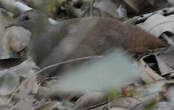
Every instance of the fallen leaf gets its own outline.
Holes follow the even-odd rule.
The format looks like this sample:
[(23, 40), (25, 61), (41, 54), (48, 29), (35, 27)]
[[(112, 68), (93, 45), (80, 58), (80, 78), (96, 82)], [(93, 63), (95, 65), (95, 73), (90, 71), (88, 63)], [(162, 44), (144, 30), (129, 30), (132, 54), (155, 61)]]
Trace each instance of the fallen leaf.
[(2, 45), (3, 49), (2, 53), (5, 55), (1, 55), (1, 59), (3, 59), (23, 57), (24, 56), (19, 56), (21, 55), (17, 53), (19, 53), (25, 49), (26, 49), (26, 48), (29, 44), (30, 43), (30, 39), (31, 33), (25, 29), (21, 27), (12, 27), (8, 29), (5, 33), (4, 37), (2, 39)]
[(159, 37), (162, 33), (167, 32), (169, 32), (174, 33), (174, 22), (173, 18), (174, 20), (174, 15), (164, 16), (163, 16), (159, 14), (154, 14), (156, 15), (153, 15), (147, 19), (144, 23), (137, 25), (139, 26), (148, 32), (156, 36), (157, 37)]
[(155, 58), (155, 56), (153, 55), (146, 55), (148, 56), (144, 56), (144, 57), (140, 59), (140, 63), (142, 66), (144, 70), (143, 74), (141, 76), (142, 80), (147, 83), (153, 82), (164, 79), (162, 76), (161, 76), (154, 70), (148, 65), (148, 63), (152, 63), (156, 64), (157, 63), (153, 60), (151, 60)]

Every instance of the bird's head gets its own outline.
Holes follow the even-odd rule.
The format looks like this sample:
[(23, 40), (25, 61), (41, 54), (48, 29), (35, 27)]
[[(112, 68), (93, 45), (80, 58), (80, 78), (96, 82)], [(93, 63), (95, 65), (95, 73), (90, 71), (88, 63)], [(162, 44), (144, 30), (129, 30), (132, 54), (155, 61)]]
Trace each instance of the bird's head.
[(48, 24), (48, 18), (47, 16), (43, 14), (38, 11), (34, 10), (30, 10), (28, 11), (27, 11), (23, 13), (16, 18), (16, 20), (11, 23), (10, 23), (4, 28), (8, 28), (14, 26), (21, 26), (28, 30), (32, 32), (34, 30), (36, 30), (42, 28), (44, 24), (45, 25), (47, 22)]

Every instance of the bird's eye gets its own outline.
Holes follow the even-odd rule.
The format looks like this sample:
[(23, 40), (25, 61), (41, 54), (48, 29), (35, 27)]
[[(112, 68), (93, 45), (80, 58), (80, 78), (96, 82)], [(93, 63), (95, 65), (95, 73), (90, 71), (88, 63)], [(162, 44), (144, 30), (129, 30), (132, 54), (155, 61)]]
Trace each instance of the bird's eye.
[(29, 17), (28, 16), (24, 16), (24, 20), (29, 20)]

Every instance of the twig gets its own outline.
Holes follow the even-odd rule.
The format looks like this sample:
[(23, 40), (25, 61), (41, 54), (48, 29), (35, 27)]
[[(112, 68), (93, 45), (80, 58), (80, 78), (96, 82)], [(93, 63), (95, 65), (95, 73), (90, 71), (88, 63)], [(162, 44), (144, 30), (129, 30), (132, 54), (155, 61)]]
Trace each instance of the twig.
[(86, 60), (96, 58), (100, 58), (104, 56), (86, 56), (88, 57), (83, 57), (72, 59), (65, 61), (61, 62), (51, 65), (50, 65), (46, 67), (45, 67), (39, 71), (35, 73), (38, 74), (39, 74), (46, 70), (50, 69), (54, 67), (59, 66), (63, 64), (71, 63), (77, 61)]

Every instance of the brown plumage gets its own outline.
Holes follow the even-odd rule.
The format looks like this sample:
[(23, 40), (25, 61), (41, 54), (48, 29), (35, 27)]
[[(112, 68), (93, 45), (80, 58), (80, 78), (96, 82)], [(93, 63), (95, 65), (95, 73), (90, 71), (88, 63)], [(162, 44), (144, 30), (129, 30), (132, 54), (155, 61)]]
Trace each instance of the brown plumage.
[(129, 24), (125, 24), (115, 19), (109, 18), (94, 17), (82, 18), (67, 20), (60, 22), (55, 25), (50, 24), (46, 16), (34, 10), (31, 10), (20, 15), (17, 20), (8, 26), (19, 25), (24, 27), (32, 32), (32, 39), (31, 44), (29, 50), (36, 62), (41, 67), (47, 66), (67, 59), (81, 57), (95, 55), (100, 55), (111, 49), (118, 48), (122, 48), (127, 50), (133, 53), (141, 53), (146, 52), (150, 49), (154, 49), (164, 47), (165, 45), (161, 40), (146, 32), (141, 29)]

